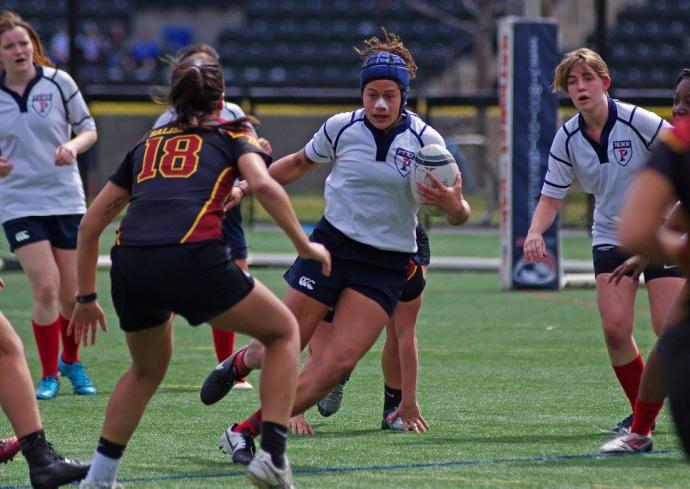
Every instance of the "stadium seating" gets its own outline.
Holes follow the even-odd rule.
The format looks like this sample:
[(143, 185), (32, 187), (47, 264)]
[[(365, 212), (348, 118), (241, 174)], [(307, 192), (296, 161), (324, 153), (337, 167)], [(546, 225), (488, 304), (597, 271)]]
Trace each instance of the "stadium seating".
[(619, 13), (610, 37), (611, 47), (608, 60), (615, 88), (657, 88), (668, 89), (672, 87), (681, 68), (688, 65), (687, 55), (690, 44), (690, 0), (648, 0), (642, 3), (634, 3), (627, 6)]

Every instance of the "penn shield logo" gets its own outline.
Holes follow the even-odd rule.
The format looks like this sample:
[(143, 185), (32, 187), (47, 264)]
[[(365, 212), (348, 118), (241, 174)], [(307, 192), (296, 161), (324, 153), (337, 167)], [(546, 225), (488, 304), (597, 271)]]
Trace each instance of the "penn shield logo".
[(632, 144), (630, 140), (623, 140), (621, 141), (613, 141), (613, 150), (614, 156), (617, 162), (622, 166), (627, 166), (631, 158), (633, 153)]
[(395, 160), (395, 165), (400, 174), (404, 177), (406, 177), (410, 174), (411, 170), (412, 163), (415, 157), (415, 153), (399, 147), (396, 151)]
[(300, 277), (300, 278), (298, 282), (300, 286), (305, 288), (309, 290), (314, 290), (315, 282), (314, 280), (309, 278), (305, 276)]
[(52, 94), (37, 94), (32, 97), (31, 102), (31, 106), (34, 111), (40, 116), (45, 118), (49, 113), (52, 107)]

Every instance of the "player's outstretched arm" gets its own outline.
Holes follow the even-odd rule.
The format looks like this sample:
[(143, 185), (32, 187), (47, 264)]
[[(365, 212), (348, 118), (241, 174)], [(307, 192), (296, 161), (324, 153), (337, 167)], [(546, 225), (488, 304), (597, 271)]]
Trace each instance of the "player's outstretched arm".
[(96, 271), (99, 249), (99, 240), (103, 231), (125, 207), (129, 199), (129, 191), (112, 183), (108, 182), (89, 208), (81, 221), (78, 233), (77, 246), (77, 302), (68, 329), (69, 334), (74, 334), (75, 340), (81, 340), (84, 345), (95, 342), (98, 324), (104, 332), (108, 330), (103, 311), (96, 298)]
[(321, 244), (310, 242), (300, 226), (287, 194), (280, 184), (270, 176), (263, 161), (256, 153), (245, 153), (240, 158), (238, 162), (241, 171), (257, 199), (264, 208), (273, 218), (280, 227), (284, 230), (295, 247), (300, 257), (317, 260), (322, 263), (322, 274), (330, 275), (331, 260), (329, 252)]

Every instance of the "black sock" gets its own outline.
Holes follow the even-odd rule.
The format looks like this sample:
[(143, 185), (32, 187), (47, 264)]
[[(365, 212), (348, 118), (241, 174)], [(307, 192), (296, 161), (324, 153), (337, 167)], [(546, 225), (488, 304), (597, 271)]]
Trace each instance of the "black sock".
[(46, 456), (50, 456), (51, 452), (43, 430), (41, 429), (18, 439), (22, 453), (27, 461), (29, 467), (33, 467), (44, 466), (53, 460), (47, 461)]
[(282, 469), (285, 465), (285, 454), (287, 438), (287, 427), (271, 422), (262, 422), (261, 429), (261, 448), (270, 454), (273, 462), (277, 467)]
[(100, 437), (97, 449), (97, 453), (98, 452), (102, 454), (109, 458), (117, 460), (121, 458), (126, 447), (126, 445), (121, 445), (110, 441), (102, 437)]
[(399, 405), (401, 401), (402, 397), (402, 389), (396, 389), (384, 384), (384, 413), (389, 413), (395, 410)]

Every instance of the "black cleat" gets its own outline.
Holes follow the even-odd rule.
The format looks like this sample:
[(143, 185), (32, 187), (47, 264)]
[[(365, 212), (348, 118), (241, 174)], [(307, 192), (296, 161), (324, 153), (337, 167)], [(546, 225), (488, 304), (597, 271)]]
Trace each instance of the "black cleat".
[(29, 466), (30, 483), (34, 489), (53, 489), (66, 484), (84, 479), (89, 471), (90, 464), (63, 457), (55, 452), (51, 444), (46, 441), (42, 434), (21, 448)]
[(207, 405), (211, 405), (216, 403), (226, 396), (232, 388), (235, 383), (240, 379), (234, 366), (236, 356), (242, 351), (248, 348), (245, 346), (234, 353), (222, 362), (208, 375), (203, 384), (200, 391), (200, 398), (203, 404)]

